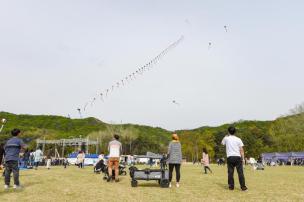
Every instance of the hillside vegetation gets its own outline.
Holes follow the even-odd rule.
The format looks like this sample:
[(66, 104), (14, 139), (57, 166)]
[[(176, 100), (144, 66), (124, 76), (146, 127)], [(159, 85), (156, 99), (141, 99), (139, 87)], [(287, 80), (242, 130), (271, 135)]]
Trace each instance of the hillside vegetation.
[[(22, 138), (31, 148), (35, 148), (35, 139), (52, 139), (86, 137), (101, 141), (98, 148), (100, 152), (106, 152), (107, 143), (112, 137), (113, 132), (121, 135), (121, 140), (123, 144), (123, 153), (128, 154), (143, 154), (149, 151), (161, 153), (166, 153), (168, 143), (169, 143), (172, 131), (168, 131), (157, 127), (153, 127), (130, 124), (115, 125), (106, 123), (94, 118), (76, 119), (71, 119), (66, 117), (41, 115), (20, 115), (4, 112), (0, 112), (0, 118), (5, 118), (8, 120), (6, 125), (0, 136), (0, 141), (3, 142), (10, 137), (10, 131), (14, 128), (19, 128), (23, 131)], [(245, 145), (246, 156), (258, 157), (263, 152), (304, 151), (304, 107), (302, 105), (296, 107), (289, 116), (282, 117), (272, 121), (240, 121), (233, 123), (236, 127), (238, 131), (238, 135), (243, 141)], [(221, 144), (221, 141), (226, 134), (227, 127), (231, 124), (226, 124), (216, 127), (203, 127), (191, 130), (184, 130), (176, 131), (180, 136), (182, 147), (184, 157), (189, 161), (200, 159), (202, 148), (205, 147), (209, 150), (210, 156), (214, 158), (224, 157), (224, 148)], [(69, 148), (70, 153), (76, 148)], [(93, 147), (91, 152), (96, 151)]]

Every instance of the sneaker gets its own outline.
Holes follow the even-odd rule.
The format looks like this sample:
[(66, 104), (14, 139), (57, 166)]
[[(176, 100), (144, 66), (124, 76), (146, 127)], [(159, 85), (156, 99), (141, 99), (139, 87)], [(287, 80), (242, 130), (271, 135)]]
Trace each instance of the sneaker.
[(247, 191), (249, 189), (246, 187), (242, 187), (241, 190), (243, 191)]
[(9, 185), (4, 185), (4, 189), (7, 190), (9, 189)]
[(19, 185), (15, 185), (14, 184), (13, 189), (21, 189), (21, 186)]
[(110, 182), (112, 178), (112, 176), (108, 176), (107, 181), (108, 182)]
[(176, 183), (176, 187), (179, 188), (180, 187), (179, 183)]
[(119, 179), (115, 179), (115, 182), (119, 182)]
[(229, 190), (234, 190), (234, 187), (229, 187)]
[(172, 186), (171, 181), (169, 184), (169, 188), (173, 187)]

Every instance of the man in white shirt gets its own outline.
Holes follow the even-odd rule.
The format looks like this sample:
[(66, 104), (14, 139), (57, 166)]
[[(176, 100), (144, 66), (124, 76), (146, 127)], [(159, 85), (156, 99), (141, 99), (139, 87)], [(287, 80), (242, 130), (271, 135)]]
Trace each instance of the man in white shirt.
[(112, 178), (112, 168), (114, 165), (115, 173), (115, 182), (117, 182), (119, 181), (118, 177), (119, 171), (119, 166), (120, 154), (122, 150), (122, 144), (118, 141), (119, 139), (119, 135), (115, 134), (114, 137), (114, 139), (110, 142), (109, 143), (108, 147), (109, 153), (108, 168), (108, 172), (109, 176), (107, 181), (110, 181)]
[(234, 172), (234, 168), (236, 167), (239, 178), (239, 182), (243, 191), (244, 191), (248, 190), (245, 184), (245, 178), (243, 173), (244, 153), (243, 147), (244, 145), (241, 139), (235, 136), (236, 131), (235, 127), (231, 126), (228, 129), (228, 135), (226, 135), (222, 141), (222, 144), (227, 146), (226, 147), (227, 160), (228, 172), (228, 182), (229, 188), (230, 190), (234, 190), (234, 178), (233, 176)]

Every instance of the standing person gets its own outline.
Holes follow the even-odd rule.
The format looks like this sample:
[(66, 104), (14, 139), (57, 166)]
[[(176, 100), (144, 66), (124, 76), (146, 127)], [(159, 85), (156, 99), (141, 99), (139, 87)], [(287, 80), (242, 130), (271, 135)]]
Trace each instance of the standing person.
[(207, 174), (207, 170), (209, 170), (212, 174), (212, 171), (209, 166), (209, 157), (208, 152), (206, 148), (203, 148), (202, 158), (202, 162), (204, 167), (204, 173)]
[(182, 159), (181, 144), (179, 140), (179, 138), (177, 134), (173, 134), (172, 136), (172, 140), (169, 145), (168, 150), (168, 155), (169, 173), (169, 179), (170, 183), (169, 186), (171, 189), (172, 185), (171, 185), (173, 169), (175, 168), (176, 176), (176, 185), (177, 189), (180, 185), (179, 186), (180, 176), (180, 170)]
[(247, 189), (246, 185), (245, 184), (245, 178), (243, 172), (243, 166), (245, 157), (244, 156), (244, 151), (243, 147), (244, 145), (241, 139), (235, 136), (236, 131), (235, 127), (231, 126), (228, 129), (228, 135), (226, 135), (223, 139), (221, 144), (226, 145), (227, 162), (228, 172), (228, 182), (229, 190), (234, 190), (234, 178), (233, 176), (234, 172), (234, 168), (236, 167), (239, 179), (239, 181), (242, 191), (246, 191)]
[(34, 153), (36, 153), (32, 150), (30, 150), (30, 161), (29, 159), (30, 163), (30, 167), (33, 168), (34, 166)]
[(0, 145), (0, 171), (2, 169), (3, 161), (4, 153), (5, 153), (4, 149), (4, 145), (2, 142)]
[(19, 175), (19, 169), (18, 165), (19, 159), (19, 154), (21, 149), (25, 149), (26, 146), (21, 139), (18, 138), (18, 134), (19, 136), (21, 132), (19, 129), (13, 129), (11, 132), (12, 138), (8, 140), (4, 147), (5, 151), (5, 189), (8, 189), (10, 184), (10, 178), (11, 172), (13, 172), (14, 182), (14, 187), (12, 188), (16, 189), (20, 188)]
[(51, 150), (48, 150), (46, 157), (46, 168), (49, 170), (51, 166), (52, 159), (51, 158)]
[(24, 168), (27, 168), (29, 164), (30, 157), (30, 153), (28, 149), (26, 149), (24, 153), (23, 159), (24, 163)]
[(42, 148), (41, 147), (37, 147), (39, 148), (34, 152), (34, 158), (35, 170), (37, 170), (40, 162), (42, 162), (43, 156)]
[(83, 151), (79, 151), (79, 152), (77, 156), (78, 167), (81, 168), (85, 167), (84, 166), (85, 154)]
[(64, 158), (63, 161), (63, 165), (66, 170), (67, 164), (68, 166), (68, 162), (67, 158)]
[(115, 134), (114, 133), (114, 138), (113, 140), (109, 142), (108, 149), (109, 153), (108, 168), (108, 173), (109, 175), (107, 181), (109, 182), (112, 178), (112, 168), (114, 165), (115, 175), (115, 182), (117, 182), (119, 181), (118, 177), (119, 173), (119, 164), (120, 156), (122, 149), (122, 145), (119, 141), (119, 135)]

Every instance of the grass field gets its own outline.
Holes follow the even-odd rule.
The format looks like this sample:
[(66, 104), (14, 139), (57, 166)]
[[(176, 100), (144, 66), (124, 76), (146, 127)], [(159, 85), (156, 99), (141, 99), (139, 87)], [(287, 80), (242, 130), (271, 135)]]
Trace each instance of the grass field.
[(2, 188), (4, 184), (2, 177), (0, 184), (0, 201), (25, 201), (29, 202), (36, 201), (56, 201), (58, 202), (65, 201), (143, 201), (147, 202), (154, 201), (254, 201), (304, 201), (304, 167), (267, 167), (265, 171), (254, 171), (248, 166), (245, 171), (246, 183), (249, 189), (247, 192), (242, 192), (239, 187), (237, 177), (235, 172), (236, 188), (234, 191), (229, 191), (226, 184), (227, 180), (226, 171), (226, 167), (219, 167), (215, 165), (210, 165), (213, 170), (213, 174), (204, 175), (199, 165), (183, 165), (182, 170), (181, 187), (177, 189), (174, 185), (172, 188), (160, 188), (155, 181), (139, 181), (139, 186), (135, 188), (130, 187), (130, 176), (122, 176), (119, 183), (108, 183), (102, 180), (102, 175), (94, 174), (91, 166), (84, 169), (79, 169), (73, 166), (68, 167), (65, 171), (62, 167), (54, 167), (50, 170), (46, 170), (43, 166), (38, 170), (31, 170), (21, 171), (21, 182), (24, 188), (16, 191), (12, 190), (6, 191)]

